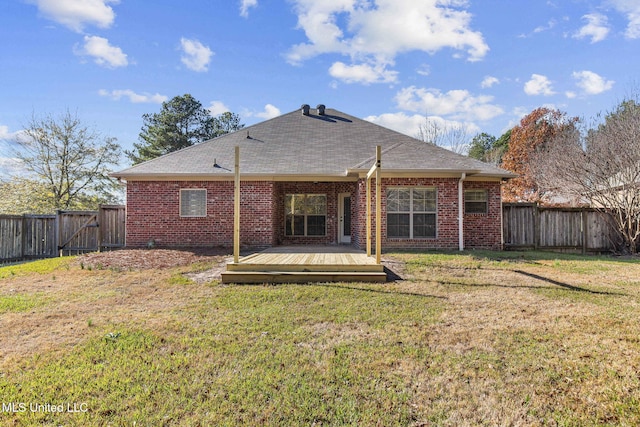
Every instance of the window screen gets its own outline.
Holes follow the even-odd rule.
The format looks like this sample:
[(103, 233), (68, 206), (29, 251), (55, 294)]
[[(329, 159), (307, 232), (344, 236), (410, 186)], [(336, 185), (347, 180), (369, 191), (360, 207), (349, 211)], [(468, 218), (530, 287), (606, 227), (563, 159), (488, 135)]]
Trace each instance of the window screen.
[(207, 213), (206, 209), (207, 189), (180, 189), (180, 217), (206, 217)]

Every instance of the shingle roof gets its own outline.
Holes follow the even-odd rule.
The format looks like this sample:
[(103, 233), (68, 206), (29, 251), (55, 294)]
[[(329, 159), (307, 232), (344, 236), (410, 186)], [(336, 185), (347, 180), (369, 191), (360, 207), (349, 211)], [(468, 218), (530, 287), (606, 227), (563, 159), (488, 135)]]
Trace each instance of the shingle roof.
[(243, 176), (267, 177), (272, 176), (307, 176), (346, 177), (349, 172), (367, 171), (373, 162), (377, 145), (382, 146), (382, 167), (384, 171), (415, 171), (438, 174), (463, 173), (500, 178), (509, 178), (515, 175), (502, 169), (424, 142), (333, 109), (325, 109), (325, 115), (317, 115), (315, 109), (307, 116), (297, 110), (167, 155), (134, 166), (113, 174), (113, 176), (129, 180), (156, 178), (170, 178), (177, 179), (199, 177), (234, 176), (234, 146), (240, 146), (240, 171)]

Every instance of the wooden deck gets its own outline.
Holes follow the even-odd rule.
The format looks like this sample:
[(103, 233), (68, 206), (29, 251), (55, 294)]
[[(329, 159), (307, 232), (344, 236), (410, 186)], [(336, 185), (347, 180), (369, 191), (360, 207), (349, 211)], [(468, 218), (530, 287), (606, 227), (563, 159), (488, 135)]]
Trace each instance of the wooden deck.
[(320, 282), (353, 281), (380, 282), (386, 281), (386, 274), (382, 265), (376, 264), (375, 258), (366, 256), (365, 252), (346, 246), (282, 246), (268, 249), (262, 252), (240, 258), (238, 263), (231, 262), (227, 264), (227, 271), (222, 273), (222, 283), (297, 283)]

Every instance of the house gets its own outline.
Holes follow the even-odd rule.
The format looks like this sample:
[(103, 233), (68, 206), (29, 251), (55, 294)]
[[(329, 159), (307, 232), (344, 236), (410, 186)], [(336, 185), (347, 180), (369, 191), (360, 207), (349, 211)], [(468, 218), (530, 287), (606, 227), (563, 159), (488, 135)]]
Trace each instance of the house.
[[(366, 175), (376, 158), (376, 147), (381, 146), (382, 160), (381, 241), (383, 250), (413, 248), (429, 249), (502, 248), (501, 181), (515, 176), (510, 172), (432, 145), (322, 105), (314, 109), (305, 104), (300, 109), (194, 146), (142, 163), (112, 175), (127, 182), (126, 244), (130, 247), (146, 246), (150, 240), (161, 246), (232, 246), (234, 217), (234, 155), (236, 145), (240, 151), (240, 238), (242, 247), (262, 248), (283, 245), (323, 245), (346, 244), (364, 249), (366, 238)], [(372, 197), (372, 211), (376, 203)]]

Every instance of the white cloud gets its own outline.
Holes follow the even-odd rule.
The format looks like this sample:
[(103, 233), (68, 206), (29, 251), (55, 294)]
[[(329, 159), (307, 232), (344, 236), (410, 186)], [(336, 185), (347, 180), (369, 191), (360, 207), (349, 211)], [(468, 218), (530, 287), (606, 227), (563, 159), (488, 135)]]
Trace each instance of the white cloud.
[(212, 116), (217, 116), (226, 112), (231, 112), (230, 108), (225, 105), (222, 101), (212, 101), (207, 109)]
[[(387, 113), (376, 116), (370, 116), (363, 118), (365, 120), (396, 131), (415, 138), (418, 134), (421, 127), (424, 126), (427, 116), (418, 114), (408, 115), (399, 111), (399, 113)], [(448, 120), (438, 116), (428, 116), (428, 120), (436, 124), (439, 128), (443, 129), (460, 128), (465, 129), (468, 135), (472, 135), (480, 132), (480, 128), (473, 123)]]
[(253, 111), (246, 109), (242, 112), (242, 116), (247, 117), (257, 117), (266, 120), (282, 115), (280, 109), (276, 107), (272, 104), (266, 104), (263, 111), (259, 112)]
[(255, 116), (266, 120), (277, 117), (281, 115), (281, 111), (278, 108), (271, 104), (266, 104), (263, 112), (256, 113)]
[(429, 65), (427, 64), (422, 64), (416, 71), (416, 73), (423, 76), (429, 76), (431, 72), (431, 69)]
[(83, 56), (90, 56), (94, 58), (94, 62), (101, 66), (105, 66), (110, 68), (123, 67), (128, 65), (127, 55), (118, 47), (110, 45), (109, 41), (105, 38), (97, 36), (84, 36), (84, 45), (82, 48), (74, 47), (74, 53)]
[(98, 92), (100, 96), (108, 97), (116, 101), (122, 98), (128, 98), (131, 103), (155, 103), (160, 104), (166, 101), (168, 97), (157, 93), (155, 94), (142, 93), (142, 94), (137, 93), (130, 89), (118, 90), (107, 91), (107, 90), (102, 89)]
[(582, 19), (588, 22), (572, 37), (580, 39), (589, 37), (591, 39), (591, 43), (595, 43), (604, 40), (607, 36), (610, 30), (608, 24), (608, 20), (606, 16), (598, 13), (588, 14), (583, 16)]
[(100, 28), (108, 28), (113, 24), (115, 17), (115, 13), (109, 4), (118, 4), (120, 0), (28, 0), (32, 3), (36, 5), (40, 13), (47, 18), (63, 25), (77, 32), (82, 32), (86, 25), (94, 25)]
[(601, 76), (593, 72), (584, 70), (586, 71), (573, 72), (572, 77), (577, 80), (577, 86), (582, 89), (583, 92), (588, 95), (595, 95), (610, 90), (613, 86), (615, 82), (611, 80), (606, 80)]
[(629, 21), (625, 33), (625, 37), (632, 39), (640, 38), (640, 3), (636, 0), (610, 0), (610, 2), (617, 11), (626, 15), (626, 17)]
[(181, 47), (183, 54), (181, 58), (182, 63), (186, 65), (188, 69), (198, 72), (203, 72), (208, 70), (208, 66), (213, 53), (209, 47), (203, 45), (200, 41), (193, 39), (181, 38)]
[(552, 19), (547, 22), (547, 25), (543, 26), (539, 26), (534, 29), (533, 32), (535, 33), (539, 33), (547, 31), (552, 29), (557, 25), (557, 21), (554, 19)]
[(484, 88), (490, 88), (496, 84), (499, 84), (500, 82), (498, 78), (491, 76), (486, 76), (481, 83), (481, 87)]
[[(465, 10), (468, 2), (460, 0), (423, 0), (419, 2), (412, 0), (376, 0), (372, 1), (354, 0), (293, 0), (298, 18), (298, 27), (306, 32), (307, 42), (293, 46), (286, 55), (287, 60), (294, 65), (318, 55), (331, 53), (346, 55), (353, 61), (352, 65), (334, 65), (333, 72), (351, 73), (362, 72), (363, 64), (375, 64), (368, 67), (375, 70), (377, 66), (385, 66), (393, 63), (398, 54), (411, 51), (421, 51), (433, 54), (446, 48), (465, 53), (469, 61), (481, 60), (489, 49), (480, 32), (470, 29), (471, 14)], [(387, 76), (376, 81), (386, 81), (391, 77)], [(368, 79), (354, 79), (360, 83)]]
[(8, 126), (4, 125), (0, 125), (0, 141), (5, 140), (13, 139), (15, 135), (15, 133), (11, 133)]
[(573, 99), (577, 97), (577, 94), (575, 92), (571, 91), (566, 91), (565, 94), (566, 97), (570, 99)]
[(387, 70), (385, 64), (366, 64), (348, 65), (341, 62), (336, 62), (329, 68), (329, 74), (333, 77), (347, 83), (361, 83), (367, 85), (373, 83), (396, 83), (398, 72)]
[(483, 121), (492, 119), (505, 113), (502, 108), (496, 105), (491, 104), (494, 98), (491, 96), (474, 96), (466, 90), (453, 90), (443, 93), (436, 89), (428, 89), (412, 86), (403, 89), (398, 92), (395, 99), (399, 108), (405, 110), (416, 112), (422, 112), (444, 116), (449, 116), (454, 119), (471, 120), (479, 120)]
[(241, 0), (240, 9), (240, 15), (243, 17), (247, 18), (249, 14), (248, 12), (250, 8), (256, 7), (259, 1), (255, 0)]
[(531, 79), (525, 83), (524, 88), (524, 92), (528, 95), (541, 95), (550, 96), (556, 93), (552, 90), (552, 85), (550, 80), (546, 76), (537, 74), (532, 74)]
[(400, 112), (398, 113), (387, 113), (376, 116), (369, 116), (364, 118), (364, 120), (374, 123), (410, 136), (415, 137), (420, 127), (425, 121), (425, 115), (416, 114), (410, 115)]

